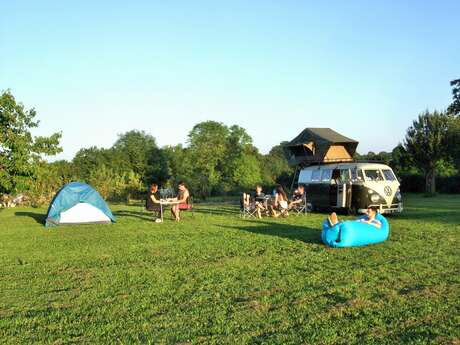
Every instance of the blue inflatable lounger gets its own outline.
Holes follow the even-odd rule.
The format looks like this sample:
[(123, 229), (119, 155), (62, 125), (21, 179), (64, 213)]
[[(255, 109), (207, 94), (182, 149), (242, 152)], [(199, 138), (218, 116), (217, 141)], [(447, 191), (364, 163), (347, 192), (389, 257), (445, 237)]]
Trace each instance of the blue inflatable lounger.
[[(367, 223), (355, 221), (343, 221), (338, 223), (334, 226), (331, 226), (327, 218), (323, 223), (323, 228), (321, 236), (324, 243), (331, 247), (342, 247), (363, 246), (382, 242), (388, 239), (389, 235), (389, 223), (381, 214), (377, 214), (375, 218), (381, 222), (381, 228), (376, 227)], [(365, 216), (357, 218), (359, 219), (364, 218), (367, 216)]]

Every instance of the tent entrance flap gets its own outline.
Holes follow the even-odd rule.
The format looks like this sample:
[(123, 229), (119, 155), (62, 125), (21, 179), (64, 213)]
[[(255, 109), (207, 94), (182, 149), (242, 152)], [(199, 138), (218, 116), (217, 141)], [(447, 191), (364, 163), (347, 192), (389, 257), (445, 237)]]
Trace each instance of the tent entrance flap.
[(324, 161), (336, 161), (340, 160), (341, 161), (351, 161), (354, 159), (353, 158), (348, 151), (345, 146), (341, 145), (331, 145), (324, 158)]
[(79, 203), (65, 211), (60, 213), (60, 224), (71, 224), (94, 223), (110, 223), (111, 219), (100, 210), (97, 208), (87, 203)]

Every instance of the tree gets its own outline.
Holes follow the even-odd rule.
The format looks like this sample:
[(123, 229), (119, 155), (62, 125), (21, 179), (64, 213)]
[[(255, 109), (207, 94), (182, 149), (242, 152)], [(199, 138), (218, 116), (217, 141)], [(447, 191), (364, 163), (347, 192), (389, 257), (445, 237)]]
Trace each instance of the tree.
[(167, 175), (170, 177), (167, 183), (168, 187), (175, 186), (179, 180), (186, 180), (186, 182), (189, 182), (190, 169), (190, 165), (188, 161), (187, 149), (183, 148), (184, 147), (180, 144), (173, 146), (166, 146), (162, 148), (163, 154), (165, 155), (165, 159), (167, 163)]
[(449, 128), (447, 137), (448, 141), (448, 151), (451, 157), (452, 161), (460, 172), (460, 116), (451, 116), (449, 123)]
[(392, 150), (391, 157), (391, 166), (397, 175), (404, 174), (419, 174), (420, 172), (418, 168), (414, 164), (410, 156), (403, 145), (400, 143)]
[(227, 138), (229, 134), (229, 128), (221, 123), (213, 121), (207, 121), (195, 125), (189, 134), (188, 139), (189, 146), (188, 153), (191, 164), (190, 169), (194, 192), (198, 194), (200, 197), (205, 198), (211, 194), (218, 186), (221, 181), (223, 160), (226, 158), (227, 148)]
[(143, 131), (132, 130), (120, 135), (118, 139), (112, 147), (112, 154), (119, 155), (125, 171), (133, 171), (140, 176), (144, 183), (150, 183), (152, 182), (163, 183), (168, 179), (167, 170), (167, 164), (165, 156), (161, 149), (157, 146), (155, 138), (151, 135)]
[(14, 193), (28, 190), (37, 174), (37, 163), (40, 159), (42, 155), (54, 155), (62, 151), (59, 145), (61, 133), (55, 133), (48, 137), (33, 137), (30, 130), (39, 126), (39, 121), (35, 120), (36, 112), (33, 108), (26, 111), (22, 103), (17, 103), (14, 97), (9, 90), (2, 92), (0, 99), (0, 193)]
[(222, 188), (227, 192), (250, 188), (256, 184), (261, 183), (260, 162), (260, 155), (257, 149), (252, 144), (252, 139), (245, 129), (236, 125), (232, 125), (229, 129), (228, 135), (226, 139), (226, 148), (225, 159), (221, 161), (221, 166), (217, 168), (222, 172)]
[(254, 188), (254, 186), (262, 181), (261, 168), (259, 160), (253, 155), (243, 154), (234, 162), (234, 170), (232, 170), (231, 180), (233, 180), (235, 184), (234, 186), (239, 189), (245, 189)]
[(263, 184), (271, 186), (275, 184), (281, 184), (289, 187), (293, 178), (294, 170), (293, 168), (289, 166), (288, 162), (284, 155), (283, 146), (288, 142), (283, 142), (278, 145), (275, 145), (269, 152), (269, 153), (263, 156), (261, 162), (262, 167), (261, 168), (263, 176)]
[[(118, 165), (113, 162), (115, 157), (109, 150), (92, 146), (92, 147), (80, 149), (76, 154), (72, 161), (76, 177), (87, 182), (89, 178), (93, 171), (100, 169), (102, 166), (106, 166)], [(123, 166), (121, 163), (119, 166)]]
[(460, 116), (460, 79), (458, 79), (451, 81), (450, 84), (452, 87), (453, 100), (452, 104), (448, 107), (448, 112), (451, 114), (455, 115)]
[(376, 153), (372, 151), (370, 151), (366, 154), (362, 155), (355, 153), (355, 158), (359, 160), (370, 161), (376, 161), (381, 162), (388, 165), (391, 163), (392, 155), (390, 152), (380, 151), (382, 152)]
[(426, 192), (431, 193), (435, 193), (436, 189), (436, 168), (440, 161), (448, 156), (447, 135), (450, 119), (446, 114), (437, 112), (431, 113), (427, 111), (419, 115), (418, 119), (413, 121), (412, 126), (407, 129), (404, 145), (407, 152), (410, 158), (423, 173), (425, 177), (426, 187)]

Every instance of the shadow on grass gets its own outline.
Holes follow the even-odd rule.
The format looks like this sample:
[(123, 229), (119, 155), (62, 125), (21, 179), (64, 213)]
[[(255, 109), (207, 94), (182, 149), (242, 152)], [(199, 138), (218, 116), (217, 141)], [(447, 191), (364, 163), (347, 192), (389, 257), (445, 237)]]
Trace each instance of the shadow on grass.
[(222, 207), (216, 206), (212, 206), (208, 205), (206, 206), (202, 205), (204, 206), (195, 206), (194, 208), (194, 212), (199, 213), (205, 214), (220, 215), (237, 215), (239, 212), (239, 208), (235, 206), (220, 206)]
[(305, 242), (305, 243), (322, 244), (321, 237), (321, 231), (322, 230), (308, 227), (272, 222), (267, 222), (259, 220), (257, 221), (245, 221), (249, 225), (238, 226), (218, 225), (221, 227), (265, 235), (276, 236), (293, 240)]
[(46, 215), (42, 213), (31, 212), (21, 211), (17, 211), (16, 213), (15, 211), (15, 216), (24, 217), (28, 217), (34, 219), (37, 223), (41, 224), (44, 224), (46, 219)]
[(395, 216), (395, 219), (420, 221), (437, 222), (451, 224), (460, 224), (460, 212), (456, 210), (447, 209), (443, 210), (436, 209), (432, 210), (426, 209), (422, 209), (418, 210), (409, 210), (400, 214)]
[(143, 220), (152, 221), (153, 217), (153, 212), (143, 211), (131, 211), (119, 210), (121, 211), (117, 211), (113, 212), (114, 216), (119, 217), (117, 216), (135, 218)]

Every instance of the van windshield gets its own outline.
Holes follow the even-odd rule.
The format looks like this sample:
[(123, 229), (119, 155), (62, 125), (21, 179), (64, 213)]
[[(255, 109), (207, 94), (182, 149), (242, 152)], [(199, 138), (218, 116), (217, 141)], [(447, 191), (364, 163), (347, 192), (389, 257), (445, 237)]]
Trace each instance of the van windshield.
[(351, 177), (352, 181), (364, 181), (364, 179), (363, 174), (361, 169), (352, 169), (351, 172)]
[(371, 181), (383, 181), (384, 179), (382, 173), (379, 171), (381, 170), (365, 170), (365, 172), (366, 180)]
[(383, 169), (382, 171), (384, 176), (387, 181), (395, 181), (396, 179), (395, 175), (393, 173), (390, 169)]

